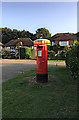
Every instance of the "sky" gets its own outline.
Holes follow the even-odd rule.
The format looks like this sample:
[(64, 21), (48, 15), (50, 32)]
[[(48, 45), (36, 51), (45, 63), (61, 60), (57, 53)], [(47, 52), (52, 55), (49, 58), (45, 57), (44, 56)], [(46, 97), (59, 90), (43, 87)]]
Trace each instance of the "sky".
[(77, 32), (79, 32), (79, 2), (77, 2)]
[(2, 27), (7, 27), (13, 29), (21, 30), (25, 30), (30, 32), (32, 33), (36, 33), (36, 30), (39, 28), (44, 28), (48, 29), (52, 36), (53, 35), (57, 33), (67, 33), (65, 32), (76, 33), (77, 31), (77, 2), (2, 2)]

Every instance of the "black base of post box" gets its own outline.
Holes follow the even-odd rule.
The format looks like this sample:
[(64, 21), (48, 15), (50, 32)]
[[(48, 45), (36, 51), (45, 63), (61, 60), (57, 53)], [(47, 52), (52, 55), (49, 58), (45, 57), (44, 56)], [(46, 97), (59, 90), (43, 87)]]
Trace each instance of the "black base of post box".
[(45, 83), (48, 82), (48, 74), (38, 74), (37, 72), (37, 80), (36, 78), (37, 82)]

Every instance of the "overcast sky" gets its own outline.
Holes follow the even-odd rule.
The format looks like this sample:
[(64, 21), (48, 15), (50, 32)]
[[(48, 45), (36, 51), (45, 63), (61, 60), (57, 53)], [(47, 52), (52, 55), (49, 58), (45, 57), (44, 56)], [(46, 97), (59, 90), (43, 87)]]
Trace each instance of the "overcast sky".
[(35, 33), (35, 32), (38, 28), (42, 28), (44, 27), (49, 30), (52, 35), (53, 35), (57, 33), (63, 33), (67, 32), (76, 33), (77, 31), (77, 2), (3, 2), (2, 5), (2, 27), (7, 27), (13, 29), (23, 30), (24, 29), (30, 32)]

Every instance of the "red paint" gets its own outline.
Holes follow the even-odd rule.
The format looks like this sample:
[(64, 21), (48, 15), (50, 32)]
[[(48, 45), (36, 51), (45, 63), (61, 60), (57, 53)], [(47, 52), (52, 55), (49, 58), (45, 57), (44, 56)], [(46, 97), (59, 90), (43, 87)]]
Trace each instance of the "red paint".
[[(47, 72), (47, 46), (43, 46), (41, 47), (37, 47), (37, 73), (40, 74), (46, 74)], [(39, 52), (42, 53), (40, 57), (38, 53), (39, 53)]]

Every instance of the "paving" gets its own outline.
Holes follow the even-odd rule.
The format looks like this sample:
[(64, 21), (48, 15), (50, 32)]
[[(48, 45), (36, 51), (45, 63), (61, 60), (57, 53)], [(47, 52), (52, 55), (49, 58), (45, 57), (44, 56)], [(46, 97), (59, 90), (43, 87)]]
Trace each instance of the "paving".
[[(25, 71), (30, 70), (36, 68), (36, 60), (19, 60), (7, 59), (3, 59), (5, 60), (0, 60), (0, 81), (4, 81), (3, 82), (15, 76), (16, 76), (21, 73)], [(58, 66), (56, 65), (61, 66), (65, 66), (65, 62), (63, 61), (48, 61), (48, 65), (51, 66)]]

